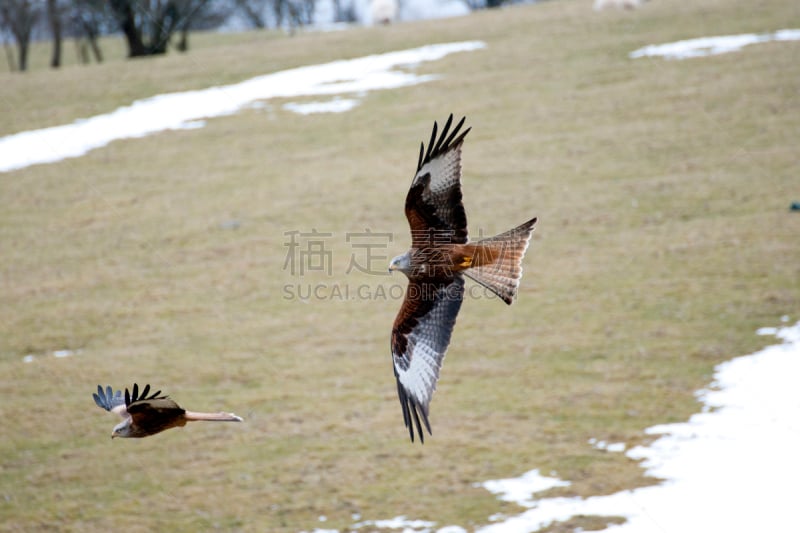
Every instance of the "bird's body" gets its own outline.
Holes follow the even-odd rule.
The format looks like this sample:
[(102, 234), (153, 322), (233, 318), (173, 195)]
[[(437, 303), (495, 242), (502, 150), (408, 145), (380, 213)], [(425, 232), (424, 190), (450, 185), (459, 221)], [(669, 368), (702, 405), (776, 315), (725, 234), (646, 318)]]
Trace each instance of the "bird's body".
[(141, 438), (153, 435), (172, 428), (185, 426), (187, 422), (200, 420), (213, 421), (231, 421), (242, 422), (241, 418), (231, 413), (208, 413), (187, 411), (179, 406), (176, 402), (167, 396), (160, 396), (160, 390), (148, 396), (150, 388), (148, 383), (139, 395), (138, 385), (134, 383), (132, 393), (125, 389), (124, 399), (121, 391), (114, 392), (110, 385), (104, 391), (102, 387), (98, 385), (98, 392), (93, 394), (95, 402), (98, 406), (123, 417), (123, 421), (116, 425), (112, 433), (112, 438), (118, 437), (127, 438)]
[(503, 234), (473, 242), (468, 241), (467, 221), (461, 194), (461, 147), (469, 129), (459, 134), (464, 118), (450, 131), (453, 118), (451, 114), (438, 138), (436, 122), (426, 151), (421, 145), (416, 175), (406, 198), (405, 211), (411, 229), (412, 241), (409, 251), (392, 259), (389, 269), (403, 272), (410, 279), (404, 301), (394, 323), (391, 340), (392, 361), (405, 423), (413, 442), (414, 426), (423, 442), (422, 424), (431, 433), (428, 415), (430, 402), (463, 298), (465, 276), (477, 282), (508, 304), (515, 298), (522, 272), (521, 264), (536, 222), (534, 218)]

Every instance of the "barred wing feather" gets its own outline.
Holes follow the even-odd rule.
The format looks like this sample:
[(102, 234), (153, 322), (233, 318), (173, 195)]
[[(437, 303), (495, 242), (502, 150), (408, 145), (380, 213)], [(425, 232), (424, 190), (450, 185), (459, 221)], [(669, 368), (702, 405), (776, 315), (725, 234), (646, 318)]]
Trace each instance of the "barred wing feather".
[(422, 424), (430, 435), (429, 405), (439, 377), (439, 373), (463, 299), (464, 278), (458, 274), (454, 278), (440, 281), (410, 281), (404, 302), (394, 324), (391, 343), (393, 364), (405, 424), (413, 442), (415, 425), (421, 442), (424, 442)]

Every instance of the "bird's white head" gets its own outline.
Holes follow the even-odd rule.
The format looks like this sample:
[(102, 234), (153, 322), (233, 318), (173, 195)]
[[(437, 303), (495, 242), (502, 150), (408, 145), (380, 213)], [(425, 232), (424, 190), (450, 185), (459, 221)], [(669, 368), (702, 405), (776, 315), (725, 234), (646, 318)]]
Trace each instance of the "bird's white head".
[(404, 254), (398, 256), (392, 259), (389, 265), (389, 273), (396, 270), (408, 274), (411, 270), (411, 255), (410, 250)]
[(126, 438), (130, 436), (130, 431), (131, 419), (127, 417), (127, 419), (115, 426), (111, 435), (112, 439), (117, 437)]

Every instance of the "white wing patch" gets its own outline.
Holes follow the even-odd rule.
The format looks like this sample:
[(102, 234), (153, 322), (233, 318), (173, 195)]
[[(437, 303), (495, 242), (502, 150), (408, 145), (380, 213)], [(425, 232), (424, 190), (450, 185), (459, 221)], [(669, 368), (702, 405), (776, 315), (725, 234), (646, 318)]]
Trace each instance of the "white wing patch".
[(426, 343), (426, 339), (420, 337), (412, 333), (407, 340), (411, 357), (406, 370), (399, 366), (396, 360), (394, 364), (398, 379), (407, 392), (422, 409), (426, 415), (439, 375), (444, 353), (438, 353), (433, 346)]
[(413, 183), (416, 183), (421, 176), (430, 175), (429, 189), (432, 196), (437, 197), (449, 192), (451, 188), (458, 185), (461, 171), (460, 164), (460, 147), (446, 152), (428, 162), (426, 162), (418, 172)]

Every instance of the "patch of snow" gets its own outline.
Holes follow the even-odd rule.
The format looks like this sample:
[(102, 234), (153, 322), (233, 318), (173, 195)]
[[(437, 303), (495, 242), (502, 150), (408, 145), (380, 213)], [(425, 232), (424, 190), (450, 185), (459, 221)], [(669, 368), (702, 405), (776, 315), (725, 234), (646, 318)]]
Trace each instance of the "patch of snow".
[(188, 121), (180, 125), (179, 129), (198, 129), (203, 127), (206, 125), (206, 121), (202, 120), (195, 120), (193, 121)]
[(606, 451), (611, 452), (624, 452), (626, 447), (625, 443), (620, 442), (614, 443), (608, 443), (603, 440), (599, 440), (595, 438), (588, 439), (588, 443), (597, 449)]
[(555, 478), (541, 475), (538, 469), (534, 469), (529, 471), (517, 478), (491, 480), (475, 485), (481, 486), (493, 494), (498, 495), (499, 500), (517, 503), (519, 506), (528, 507), (535, 505), (532, 494), (558, 487), (569, 486), (571, 483)]
[[(444, 18), (467, 15), (472, 11), (465, 0), (404, 0), (397, 3), (399, 7), (396, 18), (401, 21), (407, 21)], [(340, 0), (343, 6), (350, 6), (359, 24), (370, 25), (381, 22), (375, 19), (373, 12), (374, 4), (383, 4), (385, 0)], [(315, 23), (325, 24), (328, 19), (321, 17), (315, 19)], [(326, 15), (334, 12), (327, 10), (320, 11)], [(323, 5), (328, 2), (319, 0), (319, 4)]]
[(607, 7), (612, 7), (620, 9), (633, 9), (639, 7), (642, 3), (643, 0), (595, 0), (593, 7), (594, 10), (598, 11), (602, 10)]
[(405, 71), (393, 70), (399, 67), (412, 67), (426, 61), (435, 61), (453, 53), (478, 50), (486, 46), (481, 40), (429, 45), (418, 48), (285, 70), (257, 77), (235, 84), (199, 90), (164, 94), (140, 100), (109, 113), (75, 121), (71, 124), (18, 133), (0, 138), (0, 172), (6, 172), (35, 164), (55, 162), (66, 158), (82, 156), (89, 151), (106, 145), (114, 140), (141, 137), (165, 130), (198, 127), (201, 119), (235, 113), (256, 101), (274, 98), (355, 93), (404, 87), (430, 81), (434, 76), (421, 76)]
[(23, 356), (22, 361), (25, 363), (30, 363), (34, 361), (35, 360), (35, 356), (31, 354), (30, 354)]
[(63, 349), (61, 350), (57, 350), (53, 352), (53, 356), (57, 358), (63, 358), (71, 356), (75, 354), (76, 352), (72, 350), (67, 349)]
[(420, 520), (409, 520), (404, 516), (398, 516), (394, 518), (382, 520), (370, 520), (361, 522), (353, 525), (350, 529), (358, 529), (370, 526), (378, 528), (389, 529), (401, 529), (405, 533), (425, 533), (429, 532), (431, 527), (435, 526), (435, 522)]
[(407, 0), (401, 4), (400, 15), (400, 20), (414, 20), (446, 18), (462, 16), (470, 14), (471, 10), (465, 2), (458, 0), (415, 0), (409, 1)]
[(354, 108), (359, 104), (358, 100), (352, 99), (334, 98), (336, 99), (325, 101), (316, 101), (305, 103), (290, 103), (284, 104), (283, 108), (298, 114), (306, 115), (316, 113), (339, 113), (348, 111)]
[(667, 59), (682, 59), (715, 55), (738, 51), (747, 45), (775, 41), (791, 41), (800, 40), (800, 29), (783, 29), (773, 33), (757, 34), (744, 34), (698, 38), (657, 45), (649, 45), (633, 51), (628, 56), (633, 59), (644, 57), (663, 57)]

